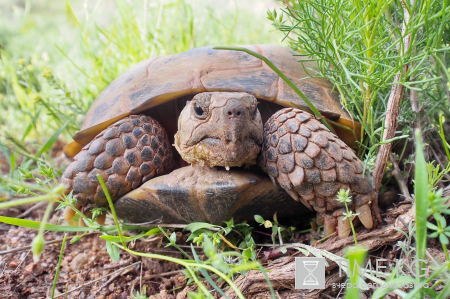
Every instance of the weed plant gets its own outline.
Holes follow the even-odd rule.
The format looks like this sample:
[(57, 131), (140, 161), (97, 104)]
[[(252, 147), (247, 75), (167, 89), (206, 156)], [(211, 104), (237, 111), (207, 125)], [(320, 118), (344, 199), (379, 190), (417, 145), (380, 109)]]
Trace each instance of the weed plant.
[[(76, 209), (72, 198), (58, 183), (59, 171), (53, 161), (59, 139), (66, 142), (79, 127), (82, 119), (93, 100), (113, 79), (137, 62), (153, 57), (180, 52), (203, 45), (230, 44), (277, 43), (281, 38), (278, 32), (270, 32), (270, 22), (255, 18), (251, 12), (242, 10), (231, 4), (220, 13), (210, 7), (195, 2), (179, 1), (108, 2), (104, 5), (87, 3), (85, 8), (79, 2), (65, 1), (51, 2), (54, 10), (66, 12), (55, 17), (58, 23), (51, 23), (51, 18), (39, 19), (32, 9), (45, 9), (49, 1), (25, 1), (25, 6), (2, 12), (4, 30), (0, 32), (0, 149), (10, 172), (0, 180), (0, 190), (9, 201), (0, 201), (0, 209), (44, 200), (50, 202), (42, 222), (4, 217), (0, 217), (1, 222), (37, 229), (39, 233), (33, 241), (33, 254), (37, 260), (45, 245), (43, 234), (45, 230), (83, 233), (71, 239), (71, 243), (80, 241), (86, 232), (99, 231), (112, 260), (120, 260), (120, 249), (136, 256), (165, 260), (183, 265), (189, 284), (196, 283), (197, 291), (188, 295), (192, 298), (213, 298), (206, 284), (227, 298), (216, 282), (224, 280), (240, 299), (245, 297), (233, 282), (234, 276), (258, 268), (267, 277), (264, 269), (256, 259), (256, 246), (249, 224), (235, 224), (232, 219), (221, 227), (202, 222), (190, 224), (185, 229), (191, 232), (189, 240), (202, 246), (207, 260), (201, 261), (192, 245), (191, 252), (184, 252), (176, 243), (176, 234), (159, 227), (135, 227), (119, 222), (109, 199), (114, 225), (100, 226), (94, 219), (103, 211), (94, 211), (91, 219)], [(372, 298), (381, 298), (391, 291), (401, 298), (446, 298), (450, 296), (450, 261), (448, 251), (450, 232), (447, 216), (450, 212), (448, 201), (439, 187), (449, 170), (449, 130), (445, 118), (449, 119), (450, 83), (450, 6), (447, 0), (439, 0), (402, 2), (398, 0), (383, 1), (301, 0), (281, 2), (282, 10), (269, 10), (268, 17), (293, 48), (318, 62), (319, 71), (307, 70), (312, 77), (324, 77), (332, 82), (349, 114), (363, 124), (359, 152), (369, 168), (380, 144), (404, 139), (403, 149), (397, 159), (414, 161), (414, 194), (416, 214), (415, 223), (398, 245), (405, 256), (426, 259), (427, 240), (436, 237), (445, 255), (445, 262), (432, 267), (432, 272), (426, 277), (397, 276), (394, 268), (384, 281), (372, 271), (363, 274), (363, 278), (377, 283), (396, 282), (428, 284), (428, 288), (417, 286), (408, 291), (398, 288), (379, 289), (372, 294)], [(398, 135), (392, 140), (381, 140), (387, 102), (394, 77), (406, 64), (410, 67), (400, 81), (407, 89), (400, 107)], [(336, 262), (339, 256), (304, 244), (283, 244), (283, 237), (289, 230), (281, 226), (275, 216), (273, 222), (256, 215), (254, 220), (272, 230), (273, 244), (277, 236), (281, 249), (295, 248), (304, 254), (323, 257)], [(128, 248), (128, 243), (140, 238), (158, 235), (185, 255), (183, 259), (134, 251)], [(47, 224), (48, 214), (56, 203), (58, 208), (71, 206), (87, 227)], [(364, 248), (354, 247), (347, 250), (347, 256), (362, 264), (367, 254)], [(411, 34), (411, 46), (405, 53), (403, 39), (405, 34)], [(414, 141), (415, 149), (409, 157), (404, 156), (409, 141)], [(54, 293), (64, 249), (63, 243), (53, 287)], [(356, 290), (347, 290), (345, 298), (357, 298), (361, 293)], [(342, 221), (350, 221), (354, 215), (348, 208)], [(122, 232), (132, 229), (139, 230), (139, 235), (128, 236)], [(350, 195), (341, 194), (341, 200), (345, 203)], [(359, 282), (362, 277), (351, 277), (350, 282)], [(145, 294), (137, 293), (134, 298), (146, 298)], [(405, 21), (405, 9), (409, 11), (410, 19)], [(430, 144), (439, 152), (433, 154)], [(352, 225), (356, 246), (357, 239)]]

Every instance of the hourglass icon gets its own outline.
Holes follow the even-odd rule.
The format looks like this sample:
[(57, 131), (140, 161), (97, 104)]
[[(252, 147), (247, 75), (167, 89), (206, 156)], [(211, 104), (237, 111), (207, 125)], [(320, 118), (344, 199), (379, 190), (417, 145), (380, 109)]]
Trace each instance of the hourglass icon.
[(317, 278), (313, 275), (313, 271), (317, 268), (319, 261), (307, 261), (303, 260), (302, 262), (304, 267), (308, 272), (308, 275), (304, 278), (303, 283), (303, 285), (319, 285), (319, 282)]

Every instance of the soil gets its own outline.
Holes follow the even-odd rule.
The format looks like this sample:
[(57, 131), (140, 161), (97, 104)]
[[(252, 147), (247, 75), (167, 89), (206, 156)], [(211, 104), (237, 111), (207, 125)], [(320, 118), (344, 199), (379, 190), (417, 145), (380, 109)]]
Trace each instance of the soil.
[[(119, 262), (113, 262), (107, 251), (105, 241), (99, 238), (99, 234), (93, 233), (85, 236), (78, 242), (74, 244), (67, 242), (55, 293), (55, 298), (130, 298), (132, 293), (146, 289), (146, 295), (152, 298), (169, 299), (180, 299), (187, 298), (187, 293), (197, 291), (194, 285), (188, 285), (181, 267), (173, 263), (147, 258), (135, 257), (121, 250)], [(0, 298), (50, 298), (54, 278), (61, 247), (61, 241), (65, 233), (57, 232), (46, 232), (44, 236), (47, 243), (39, 261), (34, 262), (29, 246), (36, 235), (36, 230), (13, 226), (0, 223)], [(392, 259), (399, 258), (402, 253), (396, 243), (405, 237), (394, 228), (406, 231), (405, 225), (413, 220), (411, 204), (407, 202), (396, 206), (390, 205), (382, 209), (383, 225), (369, 231), (360, 225), (357, 230), (359, 242), (369, 248), (372, 256)], [(259, 259), (265, 267), (271, 269), (269, 276), (274, 286), (278, 298), (339, 298), (343, 296), (343, 290), (329, 288), (324, 292), (311, 292), (295, 290), (293, 284), (294, 256), (301, 256), (297, 250), (289, 249), (284, 255), (280, 250), (269, 247), (262, 247), (257, 250)], [(259, 271), (250, 271), (244, 276), (236, 277), (235, 282), (247, 298), (271, 298), (265, 279)], [(157, 253), (182, 258), (182, 254), (173, 247), (165, 248), (165, 238), (161, 235), (159, 239), (141, 239), (129, 244), (129, 248), (136, 251)], [(342, 248), (353, 243), (352, 237), (341, 240), (335, 236), (316, 246), (342, 255)], [(16, 217), (31, 208), (33, 204), (0, 210), (0, 216)], [(45, 204), (31, 211), (23, 218), (37, 221), (41, 220), (45, 209)], [(309, 243), (316, 237), (313, 233), (296, 235), (289, 243)], [(437, 242), (428, 248), (429, 254), (438, 262), (443, 261), (442, 253)], [(330, 266), (327, 270), (327, 281), (342, 282), (342, 278), (337, 277), (337, 266)], [(177, 233), (177, 245), (190, 246), (186, 241), (188, 234)], [(52, 215), (50, 222), (56, 224), (63, 223), (61, 210)], [(270, 243), (270, 237), (262, 236), (257, 243)], [(234, 298), (234, 293), (228, 289), (229, 298)], [(213, 291), (214, 298), (220, 298), (219, 294)], [(198, 249), (199, 256), (203, 258), (201, 249)], [(69, 233), (68, 237), (74, 237), (75, 233)], [(15, 248), (14, 252), (4, 253)], [(62, 294), (68, 291), (67, 295)]]

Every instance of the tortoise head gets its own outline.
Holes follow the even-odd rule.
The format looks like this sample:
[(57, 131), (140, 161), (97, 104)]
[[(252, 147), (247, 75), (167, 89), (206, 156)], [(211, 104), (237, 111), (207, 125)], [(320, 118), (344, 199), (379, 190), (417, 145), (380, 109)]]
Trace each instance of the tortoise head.
[(227, 92), (207, 92), (198, 94), (186, 104), (178, 119), (178, 130), (175, 136), (175, 147), (185, 161), (194, 164), (198, 163), (202, 165), (205, 163), (211, 167), (220, 166), (228, 168), (235, 166), (239, 167), (245, 164), (250, 165), (256, 163), (263, 137), (263, 126), (260, 113), (257, 108), (257, 101), (255, 97), (247, 93)]

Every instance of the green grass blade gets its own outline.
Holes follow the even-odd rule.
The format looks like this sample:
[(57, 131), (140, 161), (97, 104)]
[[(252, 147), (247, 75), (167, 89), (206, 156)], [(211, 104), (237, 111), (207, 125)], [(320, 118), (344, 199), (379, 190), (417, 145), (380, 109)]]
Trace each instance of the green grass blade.
[(59, 258), (56, 271), (54, 280), (52, 289), (52, 293), (51, 298), (53, 299), (56, 287), (57, 281), (59, 275), (62, 259), (64, 251), (66, 241), (67, 237), (67, 234), (65, 234), (62, 243)]
[[(415, 196), (416, 227), (417, 259), (424, 259), (425, 257), (427, 230), (427, 221), (429, 204), (428, 197), (429, 192), (428, 185), (428, 173), (423, 148), (423, 144), (420, 130), (418, 128), (415, 132), (416, 145), (415, 172), (414, 190)], [(419, 276), (422, 266), (416, 268)]]
[[(367, 254), (367, 249), (361, 246), (355, 247), (350, 247), (346, 249), (345, 256), (350, 262), (350, 269), (348, 269), (348, 278), (352, 286), (356, 284), (360, 281), (360, 277), (358, 265), (363, 265), (365, 258)], [(349, 299), (360, 298), (360, 292), (359, 288), (350, 287), (346, 289), (345, 295), (344, 299)]]
[[(160, 229), (158, 228), (154, 228), (145, 233), (140, 234), (135, 236), (129, 237), (123, 237), (123, 239), (125, 242), (129, 242), (146, 236), (154, 235), (160, 232)], [(103, 235), (99, 237), (105, 240), (105, 241), (114, 242), (121, 242), (121, 241), (120, 237), (116, 236)]]
[(127, 248), (125, 241), (124, 241), (119, 221), (115, 210), (114, 203), (113, 203), (106, 185), (100, 175), (97, 174), (97, 178), (101, 186), (109, 204), (110, 209), (114, 219), (115, 223), (116, 224), (119, 237), (123, 246), (123, 247)]
[[(0, 222), (2, 222), (7, 224), (19, 226), (34, 229), (39, 229), (41, 224), (40, 222), (30, 220), (13, 218), (11, 217), (0, 216)], [(45, 230), (53, 231), (70, 232), (82, 232), (91, 231), (95, 230), (93, 228), (85, 227), (77, 227), (58, 225), (49, 224), (45, 224), (44, 229)]]
[(334, 130), (322, 116), (320, 112), (290, 79), (285, 75), (268, 59), (264, 56), (260, 54), (243, 47), (225, 46), (217, 46), (212, 49), (223, 50), (241, 51), (260, 59), (264, 61), (276, 74), (282, 78), (284, 82), (290, 86), (304, 101), (311, 110), (320, 120), (331, 132), (335, 133)]
[[(217, 285), (212, 279), (208, 273), (205, 269), (200, 268), (199, 270), (214, 289), (218, 291), (221, 295), (228, 299), (230, 299), (222, 290), (222, 289), (217, 286)], [(201, 263), (201, 261), (198, 256), (192, 244), (191, 243), (191, 248), (194, 258), (197, 263)]]
[(444, 287), (436, 298), (437, 299), (442, 299), (449, 298), (450, 296), (450, 282), (448, 281), (446, 281), (446, 283), (445, 287)]
[[(405, 276), (401, 276), (393, 279), (389, 281), (389, 284), (391, 284), (395, 286), (398, 285), (404, 285), (409, 284), (414, 282), (414, 278)], [(387, 288), (380, 288), (376, 289), (371, 298), (374, 299), (379, 299), (384, 298), (384, 296), (395, 289), (397, 288), (395, 287), (389, 287)]]
[(68, 121), (55, 132), (53, 134), (47, 141), (35, 156), (37, 158), (42, 154), (48, 150), (54, 143), (62, 132), (67, 126), (68, 124), (72, 122), (72, 118), (71, 117)]
[(189, 224), (182, 230), (188, 230), (192, 232), (192, 233), (200, 229), (207, 228), (215, 227), (219, 227), (221, 226), (210, 224), (211, 223), (201, 222), (194, 222)]

